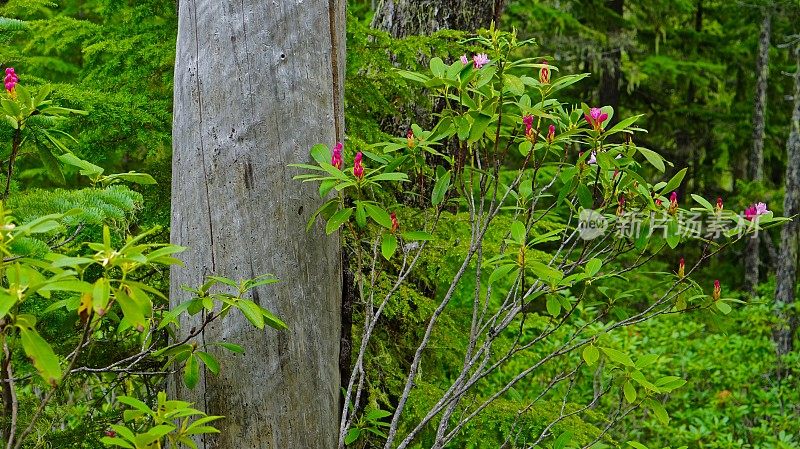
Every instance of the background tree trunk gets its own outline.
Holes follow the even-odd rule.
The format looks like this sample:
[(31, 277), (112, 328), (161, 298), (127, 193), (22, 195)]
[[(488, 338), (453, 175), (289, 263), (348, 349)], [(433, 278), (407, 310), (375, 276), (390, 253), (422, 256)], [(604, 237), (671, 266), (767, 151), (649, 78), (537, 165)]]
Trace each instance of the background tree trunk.
[[(760, 31), (756, 69), (757, 76), (754, 100), (753, 131), (753, 140), (748, 163), (748, 173), (750, 181), (763, 181), (764, 175), (764, 162), (763, 153), (765, 126), (765, 119), (767, 95), (767, 86), (769, 70), (769, 57), (772, 11), (765, 7)], [(757, 235), (748, 240), (745, 255), (745, 287), (747, 291), (754, 293), (759, 280), (760, 248), (759, 241), (761, 237)]]
[(616, 15), (611, 20), (607, 35), (611, 47), (606, 50), (601, 61), (601, 72), (599, 86), (599, 102), (600, 106), (612, 106), (616, 112), (609, 122), (604, 127), (609, 128), (615, 124), (621, 115), (619, 111), (620, 97), (621, 67), (621, 38), (623, 15), (624, 0), (608, 0), (605, 5)]
[(473, 32), (481, 28), (488, 28), (493, 20), (497, 23), (502, 12), (504, 0), (381, 0), (376, 10), (371, 27), (389, 32), (395, 39), (413, 35), (427, 35), (443, 29), (461, 30), (469, 32)]
[(794, 216), (800, 213), (800, 43), (795, 50), (795, 55), (797, 59), (797, 69), (794, 76), (794, 105), (792, 117), (790, 134), (787, 144), (787, 167), (785, 183), (784, 216), (793, 217), (793, 221), (786, 223), (783, 227), (781, 233), (781, 247), (776, 279), (776, 304), (780, 321), (779, 327), (774, 332), (778, 354), (783, 355), (793, 350), (793, 338), (798, 325), (797, 313), (792, 308), (795, 301), (795, 291), (797, 284), (798, 248), (800, 248), (800, 217)]
[[(221, 325), (205, 330), (203, 342), (225, 341), (243, 345), (247, 354), (237, 356), (210, 348), (220, 359), (222, 369), (219, 378), (204, 372), (197, 388), (189, 392), (176, 380), (172, 385), (178, 398), (191, 401), (211, 414), (227, 416), (221, 423), (221, 435), (204, 439), (199, 447), (224, 449), (255, 448), (287, 449), (334, 448), (338, 440), (340, 305), (342, 272), (338, 239), (325, 236), (320, 223), (305, 233), (306, 222), (321, 203), (315, 188), (290, 179), (295, 171), (286, 164), (309, 161), (309, 148), (316, 143), (332, 144), (343, 137), (344, 0), (269, 1), (188, 0), (180, 2), (174, 97), (172, 211), (171, 242), (190, 247), (183, 257), (186, 266), (171, 271), (171, 302), (174, 307), (186, 296), (180, 285), (198, 286), (206, 275), (217, 274), (239, 279), (273, 272), (282, 282), (255, 290), (252, 299), (287, 322), (289, 331), (255, 330), (238, 311), (230, 314)], [(184, 333), (192, 323), (184, 323)]]

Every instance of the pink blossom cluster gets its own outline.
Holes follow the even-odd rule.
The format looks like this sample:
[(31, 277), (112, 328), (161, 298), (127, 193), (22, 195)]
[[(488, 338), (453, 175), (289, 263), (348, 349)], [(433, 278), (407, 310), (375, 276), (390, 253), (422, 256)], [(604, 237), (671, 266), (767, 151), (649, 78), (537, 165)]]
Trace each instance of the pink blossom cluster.
[(5, 70), (6, 75), (4, 79), (5, 88), (9, 93), (13, 91), (15, 87), (19, 80), (17, 76), (13, 67), (9, 67)]
[(768, 213), (769, 211), (765, 203), (759, 202), (760, 203), (753, 204), (746, 208), (744, 212), (745, 218), (750, 221), (761, 215)]
[[(480, 69), (490, 61), (487, 54), (483, 53), (473, 55), (472, 60), (474, 64), (476, 69)], [(461, 63), (465, 65), (469, 64), (469, 60), (465, 53), (460, 58)]]

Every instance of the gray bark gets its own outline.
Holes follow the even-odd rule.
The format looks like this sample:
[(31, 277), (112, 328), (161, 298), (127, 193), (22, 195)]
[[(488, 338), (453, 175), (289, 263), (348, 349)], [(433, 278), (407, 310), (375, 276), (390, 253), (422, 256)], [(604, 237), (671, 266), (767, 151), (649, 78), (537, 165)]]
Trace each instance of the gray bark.
[[(764, 177), (764, 161), (763, 154), (767, 92), (767, 86), (769, 70), (769, 55), (772, 11), (765, 8), (760, 31), (756, 69), (757, 76), (754, 103), (753, 128), (753, 140), (748, 162), (748, 174), (751, 181), (762, 181)], [(759, 268), (760, 262), (759, 243), (760, 237), (756, 235), (748, 241), (745, 256), (745, 289), (751, 293), (755, 291), (759, 278)]]
[(381, 0), (373, 19), (371, 27), (389, 32), (395, 39), (413, 35), (427, 35), (443, 29), (461, 30), (469, 32), (473, 32), (481, 28), (488, 28), (493, 20), (497, 23), (502, 11), (504, 0)]
[(776, 275), (776, 304), (780, 323), (774, 333), (778, 354), (783, 355), (793, 350), (793, 338), (798, 326), (798, 319), (797, 312), (793, 310), (798, 279), (797, 269), (798, 265), (798, 248), (800, 248), (800, 215), (800, 181), (800, 44), (795, 51), (797, 62), (797, 68), (794, 78), (794, 107), (792, 116), (790, 136), (787, 142), (787, 168), (785, 182), (784, 216), (793, 217), (792, 221), (785, 224), (781, 231), (781, 244), (779, 262)]
[[(281, 317), (289, 326), (288, 331), (255, 330), (237, 310), (203, 333), (202, 342), (226, 341), (243, 345), (245, 356), (208, 348), (221, 359), (221, 375), (202, 374), (198, 388), (189, 392), (177, 380), (170, 385), (177, 398), (192, 401), (210, 414), (227, 416), (220, 424), (221, 434), (199, 442), (202, 448), (237, 449), (242, 448), (307, 449), (336, 447), (338, 437), (340, 309), (341, 305), (341, 264), (338, 238), (326, 237), (319, 223), (307, 234), (304, 225), (321, 202), (314, 187), (291, 180), (296, 171), (287, 164), (310, 161), (308, 148), (317, 143), (331, 144), (343, 138), (344, 0), (280, 0), (270, 1), (188, 0), (180, 2), (176, 65), (173, 136), (172, 243), (190, 247), (182, 258), (187, 267), (171, 270), (171, 305), (177, 305), (186, 295), (180, 285), (198, 286), (206, 275), (215, 274), (240, 279), (273, 272), (282, 282), (257, 289), (251, 299)], [(195, 323), (183, 323), (186, 332)]]

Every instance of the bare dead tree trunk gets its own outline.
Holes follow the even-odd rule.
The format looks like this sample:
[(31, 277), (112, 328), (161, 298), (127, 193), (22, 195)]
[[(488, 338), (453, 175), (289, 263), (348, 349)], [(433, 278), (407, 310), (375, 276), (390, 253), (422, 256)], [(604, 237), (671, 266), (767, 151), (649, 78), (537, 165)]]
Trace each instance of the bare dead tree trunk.
[(389, 32), (395, 39), (413, 35), (427, 35), (443, 29), (449, 29), (473, 32), (481, 28), (488, 28), (493, 20), (498, 24), (505, 0), (381, 0), (374, 15), (371, 27)]
[(787, 167), (785, 183), (784, 216), (793, 217), (792, 221), (785, 224), (781, 231), (781, 247), (776, 279), (776, 306), (780, 323), (774, 332), (774, 336), (778, 354), (783, 355), (793, 350), (793, 338), (798, 326), (798, 319), (797, 314), (793, 309), (798, 278), (797, 272), (798, 262), (798, 249), (800, 245), (800, 215), (800, 43), (795, 50), (795, 55), (797, 59), (797, 69), (794, 76), (794, 105), (789, 138), (787, 142)]
[[(764, 161), (763, 154), (768, 77), (769, 71), (769, 55), (772, 11), (766, 7), (763, 12), (760, 34), (756, 67), (757, 77), (754, 101), (753, 130), (753, 140), (748, 162), (748, 174), (751, 181), (762, 181), (764, 177)], [(745, 290), (754, 293), (759, 280), (759, 269), (760, 261), (759, 244), (760, 236), (756, 234), (748, 241), (745, 256)]]
[[(198, 388), (190, 392), (175, 381), (171, 387), (178, 398), (191, 401), (208, 413), (227, 417), (221, 423), (221, 434), (198, 442), (201, 448), (330, 449), (338, 442), (340, 308), (341, 304), (341, 263), (338, 239), (326, 237), (319, 223), (307, 234), (304, 225), (321, 202), (314, 187), (291, 180), (295, 171), (286, 165), (309, 161), (309, 148), (316, 143), (332, 144), (343, 137), (344, 0), (269, 1), (187, 0), (180, 2), (176, 65), (173, 139), (172, 242), (189, 248), (183, 259), (187, 267), (171, 271), (171, 305), (176, 306), (186, 294), (180, 285), (199, 285), (207, 274), (216, 274), (238, 279), (273, 272), (282, 282), (256, 289), (251, 299), (280, 316), (289, 325), (288, 331), (256, 330), (236, 311), (226, 318), (224, 326), (214, 326), (204, 331), (203, 342), (225, 341), (243, 345), (247, 354), (238, 356), (208, 347), (220, 360), (222, 369), (218, 377), (203, 372)], [(186, 333), (193, 323), (183, 323)]]

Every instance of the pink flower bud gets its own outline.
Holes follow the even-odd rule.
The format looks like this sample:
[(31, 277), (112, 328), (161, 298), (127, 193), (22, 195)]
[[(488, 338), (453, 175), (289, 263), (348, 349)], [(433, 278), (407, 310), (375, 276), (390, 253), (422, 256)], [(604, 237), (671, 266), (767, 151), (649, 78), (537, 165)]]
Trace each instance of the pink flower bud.
[(678, 275), (679, 278), (683, 278), (685, 275), (685, 262), (683, 257), (682, 257), (679, 262)]
[(399, 228), (399, 222), (396, 216), (396, 212), (392, 212), (390, 215), (392, 224), (391, 227), (391, 231), (392, 233), (396, 232)]
[(407, 144), (408, 148), (413, 148), (415, 145), (414, 135), (412, 130), (409, 129), (407, 133)]
[(465, 65), (466, 65), (470, 62), (469, 61), (466, 55), (464, 53), (460, 58), (461, 63)]
[(716, 203), (716, 211), (718, 212), (722, 211), (724, 207), (723, 205), (723, 201), (721, 197), (718, 197)]
[(356, 155), (354, 160), (353, 173), (355, 177), (359, 180), (363, 178), (364, 174), (364, 168), (362, 164), (362, 160), (363, 156), (359, 150)]
[(331, 164), (338, 169), (341, 170), (343, 163), (342, 153), (343, 145), (341, 142), (337, 142), (337, 143), (333, 149), (332, 153)]
[(712, 297), (715, 301), (720, 299), (721, 293), (721, 288), (720, 281), (715, 279), (714, 284), (714, 289), (712, 295)]
[(555, 126), (552, 124), (550, 124), (548, 129), (548, 133), (547, 138), (548, 143), (552, 143), (554, 141), (555, 137)]

